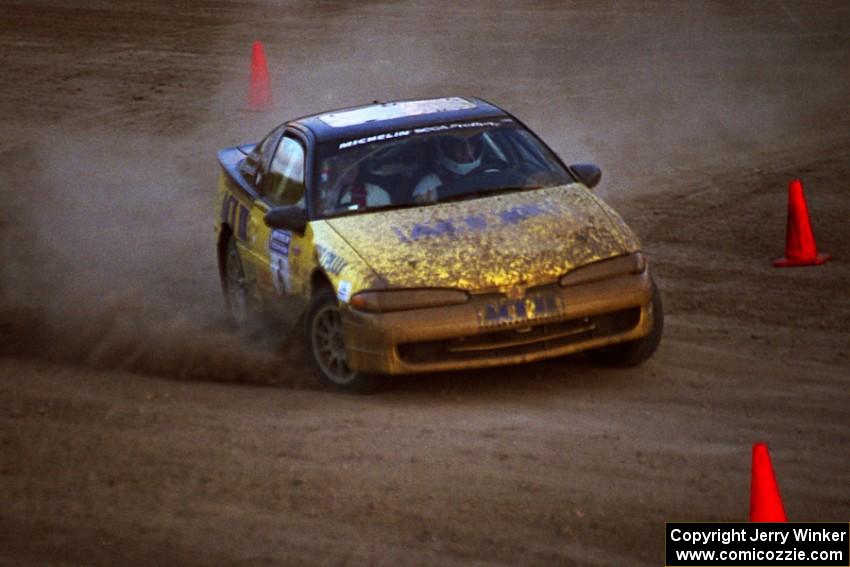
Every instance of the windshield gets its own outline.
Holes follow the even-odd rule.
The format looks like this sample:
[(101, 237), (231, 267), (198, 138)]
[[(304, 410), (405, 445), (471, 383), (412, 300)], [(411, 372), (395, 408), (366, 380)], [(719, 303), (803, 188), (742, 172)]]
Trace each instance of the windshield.
[(568, 184), (574, 181), (549, 150), (529, 132), (509, 118), (497, 121), (439, 125), (387, 133), (349, 141), (339, 141), (323, 144), (319, 153), (316, 204), (320, 217), (330, 217), (392, 207), (408, 207), (477, 197), (496, 192), (521, 190)]

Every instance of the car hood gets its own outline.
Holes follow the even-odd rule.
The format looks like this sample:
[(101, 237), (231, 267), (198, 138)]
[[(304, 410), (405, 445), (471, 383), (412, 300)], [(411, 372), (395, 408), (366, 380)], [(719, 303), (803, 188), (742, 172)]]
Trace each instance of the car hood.
[(581, 185), (573, 185), (499, 194), (482, 198), (417, 207), (383, 211), (328, 219), (328, 224), (341, 235), (390, 288), (413, 287), (459, 288), (477, 292), (505, 290), (515, 286), (533, 286), (551, 282), (572, 269), (588, 263), (636, 251), (641, 247), (637, 239), (615, 211)]

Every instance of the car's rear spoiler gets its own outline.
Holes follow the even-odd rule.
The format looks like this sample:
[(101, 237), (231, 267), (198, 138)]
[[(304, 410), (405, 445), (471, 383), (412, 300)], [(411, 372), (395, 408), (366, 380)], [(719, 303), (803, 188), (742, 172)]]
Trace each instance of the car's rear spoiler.
[(218, 152), (218, 159), (221, 165), (227, 169), (229, 166), (234, 165), (240, 161), (252, 151), (256, 145), (256, 143), (250, 143), (241, 145), (225, 148)]

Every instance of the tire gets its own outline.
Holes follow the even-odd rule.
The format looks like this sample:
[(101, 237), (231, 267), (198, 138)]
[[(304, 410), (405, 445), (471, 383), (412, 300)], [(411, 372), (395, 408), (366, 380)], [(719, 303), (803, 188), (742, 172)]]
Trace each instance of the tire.
[(660, 293), (654, 281), (652, 281), (652, 328), (649, 334), (644, 337), (633, 341), (611, 345), (587, 351), (588, 358), (595, 363), (602, 365), (616, 367), (632, 367), (640, 365), (651, 357), (656, 351), (662, 337), (664, 320), (662, 303)]
[(233, 326), (237, 329), (244, 329), (248, 328), (252, 320), (251, 304), (249, 292), (240, 255), (234, 238), (229, 239), (225, 256), (225, 264), (224, 295), (229, 318)]
[(323, 385), (338, 390), (357, 393), (373, 393), (379, 386), (382, 380), (379, 376), (357, 372), (348, 367), (341, 316), (338, 300), (332, 289), (323, 288), (314, 295), (309, 304), (305, 319), (305, 338), (314, 366)]

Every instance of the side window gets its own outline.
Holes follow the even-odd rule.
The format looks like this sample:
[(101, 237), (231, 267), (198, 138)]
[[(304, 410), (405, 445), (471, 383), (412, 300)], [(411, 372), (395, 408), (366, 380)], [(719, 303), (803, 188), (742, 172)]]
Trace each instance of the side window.
[(257, 188), (261, 187), (264, 182), (264, 172), (267, 168), (272, 150), (279, 140), (283, 133), (283, 128), (279, 127), (266, 136), (251, 152), (240, 165), (240, 171), (245, 178)]
[(285, 136), (279, 145), (270, 164), (262, 192), (265, 197), (275, 205), (296, 205), (304, 207), (304, 194), (305, 190), (304, 175), (305, 152), (303, 146), (293, 138)]

